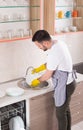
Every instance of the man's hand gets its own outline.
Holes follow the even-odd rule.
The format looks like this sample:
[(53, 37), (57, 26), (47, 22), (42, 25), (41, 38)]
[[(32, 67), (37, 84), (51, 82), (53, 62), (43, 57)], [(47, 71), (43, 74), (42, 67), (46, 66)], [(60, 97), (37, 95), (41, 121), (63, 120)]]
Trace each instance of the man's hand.
[(37, 79), (34, 79), (31, 83), (31, 87), (37, 87), (40, 83), (41, 82)]
[(32, 74), (40, 72), (46, 69), (46, 66), (47, 65), (43, 64), (37, 68), (35, 68), (32, 70)]

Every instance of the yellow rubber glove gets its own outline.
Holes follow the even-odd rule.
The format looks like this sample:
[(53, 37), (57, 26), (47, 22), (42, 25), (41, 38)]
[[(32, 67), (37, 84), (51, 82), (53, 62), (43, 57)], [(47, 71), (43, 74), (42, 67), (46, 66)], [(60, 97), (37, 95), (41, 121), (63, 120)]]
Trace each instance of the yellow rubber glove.
[(41, 82), (37, 79), (34, 79), (31, 83), (31, 87), (37, 87), (40, 83)]
[(37, 73), (46, 69), (46, 65), (44, 64), (43, 64), (37, 68), (35, 68), (32, 70), (32, 74)]

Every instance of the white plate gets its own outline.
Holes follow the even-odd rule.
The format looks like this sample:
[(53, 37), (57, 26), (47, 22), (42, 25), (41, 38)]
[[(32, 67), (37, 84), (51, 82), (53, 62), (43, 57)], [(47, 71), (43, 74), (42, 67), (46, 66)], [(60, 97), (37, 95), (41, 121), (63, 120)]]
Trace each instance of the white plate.
[(34, 79), (38, 78), (44, 74), (46, 72), (44, 71), (38, 73), (32, 74), (31, 73), (26, 75), (26, 83), (30, 85), (31, 85), (31, 83)]
[(6, 89), (6, 91), (7, 95), (12, 96), (19, 96), (23, 94), (24, 93), (24, 89), (17, 87), (14, 87)]
[(24, 127), (24, 122), (22, 118), (19, 116), (15, 116), (17, 117), (12, 117), (9, 121), (9, 126), (10, 130), (25, 130)]

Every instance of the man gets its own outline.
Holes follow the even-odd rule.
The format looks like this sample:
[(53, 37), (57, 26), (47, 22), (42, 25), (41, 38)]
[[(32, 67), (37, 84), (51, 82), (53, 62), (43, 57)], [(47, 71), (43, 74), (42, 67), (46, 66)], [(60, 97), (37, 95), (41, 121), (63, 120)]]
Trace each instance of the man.
[(75, 77), (72, 68), (72, 60), (69, 52), (67, 47), (65, 43), (61, 41), (53, 40), (52, 39), (47, 31), (43, 30), (38, 30), (34, 35), (32, 39), (32, 40), (38, 47), (39, 48), (45, 51), (47, 51), (48, 49), (47, 63), (44, 64), (33, 70), (32, 73), (36, 73), (41, 71), (45, 69), (46, 69), (45, 73), (40, 77), (39, 78), (32, 81), (31, 86), (35, 87), (41, 83), (42, 82), (46, 80), (47, 80), (52, 77), (52, 79), (54, 87), (54, 98), (56, 109), (56, 114), (58, 121), (58, 126), (59, 130), (71, 130), (71, 117), (69, 105), (72, 93), (74, 92), (75, 88)]

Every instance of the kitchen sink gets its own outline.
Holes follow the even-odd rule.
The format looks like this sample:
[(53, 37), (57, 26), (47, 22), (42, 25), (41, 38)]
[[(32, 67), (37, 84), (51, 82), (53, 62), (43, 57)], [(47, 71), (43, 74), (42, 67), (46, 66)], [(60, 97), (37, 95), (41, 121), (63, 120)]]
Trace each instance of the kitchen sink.
[(47, 81), (45, 81), (41, 83), (36, 87), (33, 87), (26, 83), (26, 79), (25, 78), (21, 79), (20, 81), (18, 81), (17, 85), (19, 85), (17, 86), (26, 90), (29, 89), (39, 89), (48, 88), (49, 84)]
[(83, 62), (75, 64), (74, 63), (73, 67), (76, 71), (77, 72), (81, 74), (83, 74)]

